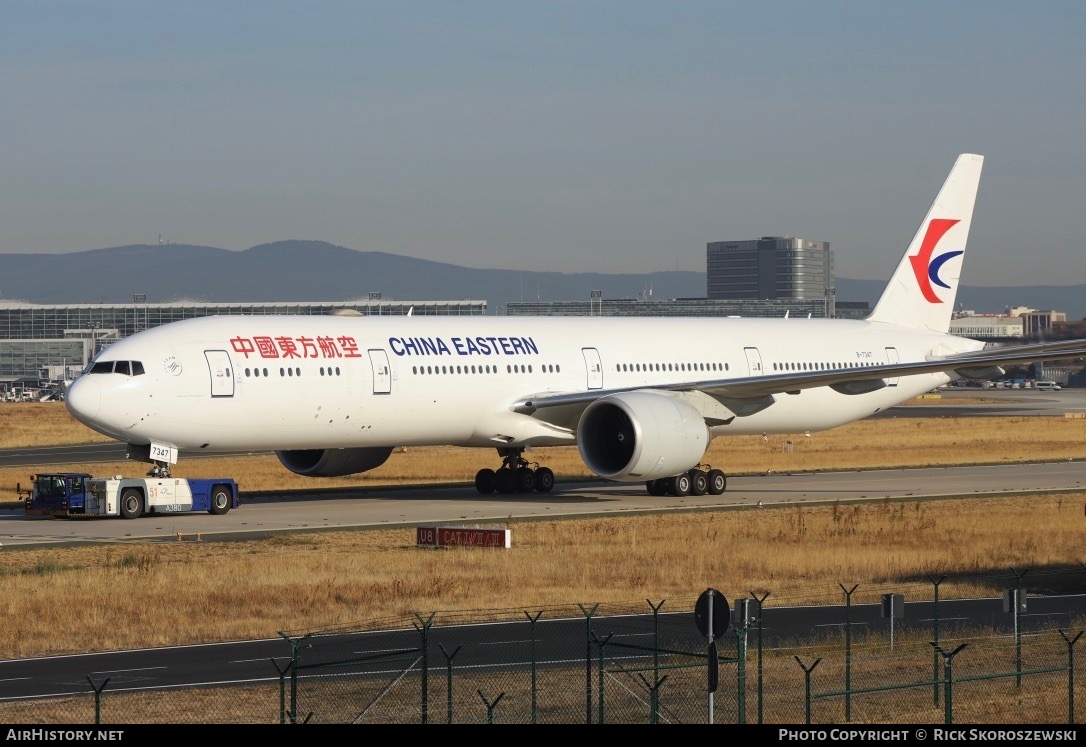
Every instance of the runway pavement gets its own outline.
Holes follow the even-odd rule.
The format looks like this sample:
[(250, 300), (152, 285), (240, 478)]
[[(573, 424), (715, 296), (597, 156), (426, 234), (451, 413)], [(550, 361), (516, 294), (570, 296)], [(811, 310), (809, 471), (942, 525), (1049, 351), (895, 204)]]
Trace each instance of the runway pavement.
[(138, 519), (58, 519), (26, 516), (18, 509), (0, 512), (0, 543), (5, 547), (110, 543), (140, 541), (216, 541), (255, 538), (275, 533), (356, 528), (411, 527), (422, 525), (463, 526), (492, 525), (515, 521), (679, 511), (719, 511), (760, 510), (791, 505), (826, 505), (877, 500), (925, 500), (1080, 491), (1086, 489), (1086, 462), (1060, 462), (1035, 464), (784, 474), (730, 477), (727, 491), (721, 496), (649, 497), (643, 485), (587, 482), (556, 487), (555, 493), (481, 496), (469, 485), (325, 491), (308, 491), (304, 493), (243, 495), (242, 506), (224, 516), (185, 514), (142, 517)]

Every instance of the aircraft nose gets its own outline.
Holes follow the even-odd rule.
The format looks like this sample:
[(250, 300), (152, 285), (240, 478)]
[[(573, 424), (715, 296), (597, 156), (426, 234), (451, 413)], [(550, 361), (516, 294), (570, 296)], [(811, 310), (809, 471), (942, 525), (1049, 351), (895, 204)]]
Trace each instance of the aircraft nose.
[(99, 414), (102, 399), (101, 390), (98, 383), (84, 376), (79, 378), (69, 386), (65, 396), (65, 402), (68, 410), (77, 420), (89, 425)]

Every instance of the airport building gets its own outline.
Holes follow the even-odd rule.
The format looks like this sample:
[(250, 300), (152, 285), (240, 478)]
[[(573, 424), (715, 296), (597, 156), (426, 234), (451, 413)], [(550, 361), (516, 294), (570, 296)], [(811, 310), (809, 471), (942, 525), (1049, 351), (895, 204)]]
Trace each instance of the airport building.
[(950, 334), (980, 340), (1020, 340), (1025, 337), (1024, 326), (1024, 319), (1020, 316), (1014, 316), (994, 314), (976, 314), (972, 312), (956, 314), (951, 320), (949, 330)]
[(1042, 340), (1049, 336), (1056, 327), (1067, 323), (1066, 313), (1052, 310), (1037, 310), (1027, 307), (1011, 307), (1003, 314), (979, 314), (971, 310), (961, 310), (955, 313), (950, 323), (950, 333), (969, 338), (985, 340)]
[(803, 317), (826, 318), (832, 305), (824, 299), (816, 301), (774, 300), (730, 300), (695, 298), (659, 300), (606, 299), (600, 298), (581, 301), (559, 302), (509, 302), (506, 307), (509, 316), (611, 316), (700, 317)]
[(829, 318), (834, 316), (835, 276), (833, 253), (829, 242), (790, 237), (764, 237), (753, 240), (723, 241), (707, 243), (707, 298), (712, 299), (741, 300), (784, 300), (822, 302), (827, 305)]
[(146, 303), (140, 295), (129, 304), (72, 304), (46, 305), (0, 300), (0, 392), (32, 387), (41, 381), (64, 381), (75, 377), (98, 351), (115, 341), (145, 329), (189, 318), (224, 315), (327, 315), (331, 314), (404, 315), (410, 312), (413, 316), (485, 315), (488, 302), (479, 300), (437, 301), (393, 301), (372, 293), (369, 299), (342, 302), (216, 303), (189, 301), (166, 303)]

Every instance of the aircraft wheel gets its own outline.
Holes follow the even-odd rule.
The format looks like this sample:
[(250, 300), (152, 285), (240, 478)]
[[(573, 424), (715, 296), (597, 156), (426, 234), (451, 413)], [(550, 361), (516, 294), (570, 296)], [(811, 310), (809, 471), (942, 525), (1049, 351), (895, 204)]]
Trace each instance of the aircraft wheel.
[(535, 473), (530, 467), (520, 467), (515, 470), (515, 480), (516, 492), (521, 493), (531, 493), (535, 488)]
[(476, 489), (479, 493), (484, 495), (494, 493), (496, 486), (496, 475), (493, 469), (485, 468), (478, 471), (475, 477), (475, 485)]
[(700, 496), (704, 495), (708, 492), (709, 484), (708, 474), (704, 471), (699, 469), (694, 469), (689, 472), (691, 482), (690, 495)]
[(230, 490), (224, 486), (218, 485), (212, 489), (210, 513), (216, 515), (224, 515), (230, 511), (232, 504), (232, 495)]
[(129, 488), (122, 493), (120, 500), (120, 513), (123, 518), (128, 519), (134, 519), (139, 517), (143, 511), (143, 498), (139, 491), (135, 489)]
[(669, 478), (668, 488), (668, 492), (672, 495), (679, 497), (689, 495), (691, 488), (691, 480), (688, 473), (685, 473)]
[(554, 486), (555, 478), (553, 471), (546, 467), (539, 467), (535, 473), (535, 490), (539, 492), (550, 492)]
[(712, 495), (719, 495), (725, 492), (727, 481), (724, 471), (713, 469), (708, 474), (708, 492)]
[(511, 494), (516, 492), (516, 477), (512, 469), (504, 467), (497, 470), (496, 474), (495, 490), (500, 494)]

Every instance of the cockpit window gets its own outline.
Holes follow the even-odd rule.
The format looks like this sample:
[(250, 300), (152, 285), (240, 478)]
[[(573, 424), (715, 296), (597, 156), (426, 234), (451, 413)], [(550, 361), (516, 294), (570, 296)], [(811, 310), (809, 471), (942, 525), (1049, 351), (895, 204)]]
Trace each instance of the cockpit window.
[(88, 372), (94, 374), (117, 373), (129, 376), (143, 375), (145, 372), (142, 362), (138, 361), (98, 361), (91, 366)]

